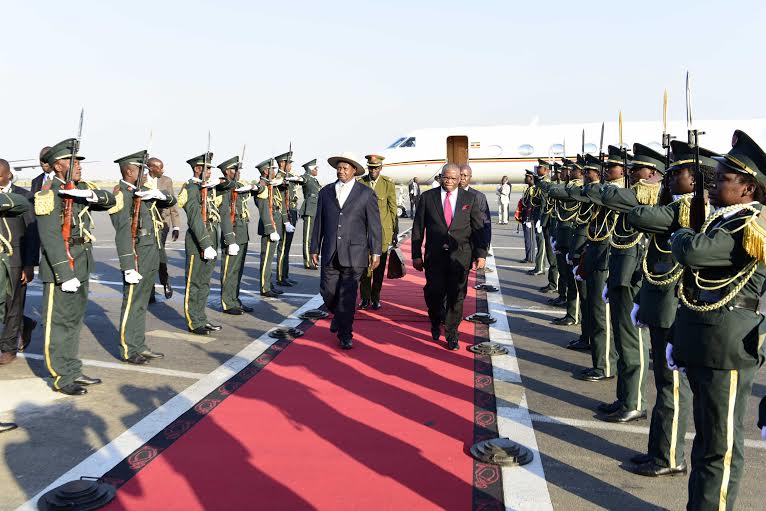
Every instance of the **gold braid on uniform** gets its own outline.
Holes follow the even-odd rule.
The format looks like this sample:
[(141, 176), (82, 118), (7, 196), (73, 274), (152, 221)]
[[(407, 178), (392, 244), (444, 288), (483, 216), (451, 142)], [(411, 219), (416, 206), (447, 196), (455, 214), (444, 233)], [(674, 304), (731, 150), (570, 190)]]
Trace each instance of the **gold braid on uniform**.
[[(627, 223), (625, 214), (621, 214), (620, 219), (623, 232), (629, 233), (625, 235), (620, 235), (615, 231), (609, 245), (619, 250), (626, 250), (635, 246), (643, 239), (643, 233), (637, 233), (635, 229)], [(641, 180), (632, 187), (639, 204), (652, 206), (658, 203), (660, 188), (660, 183), (650, 183), (643, 180)], [(635, 238), (626, 243), (622, 243), (618, 240), (630, 239), (633, 235)]]
[(208, 220), (215, 223), (221, 223), (221, 218), (220, 213), (218, 208), (222, 202), (223, 196), (217, 195), (215, 189), (212, 189), (212, 197), (208, 194)]
[[(705, 279), (700, 276), (700, 272), (687, 268), (693, 275), (696, 286), (703, 290), (709, 291), (722, 289), (730, 285), (738, 279), (742, 279), (720, 300), (711, 304), (701, 305), (690, 304), (684, 292), (683, 279), (679, 283), (679, 297), (684, 306), (695, 312), (710, 312), (721, 308), (733, 299), (744, 287), (757, 270), (759, 264), (765, 260), (753, 254), (765, 254), (764, 245), (766, 241), (766, 230), (761, 226), (753, 226), (760, 217), (760, 209), (750, 205), (736, 204), (718, 210), (708, 217), (701, 229), (702, 234), (706, 232), (710, 225), (719, 218), (730, 213), (737, 213), (744, 210), (750, 211), (751, 215), (738, 227), (728, 232), (732, 234), (744, 229), (743, 247), (754, 259), (732, 277), (724, 279)], [(736, 217), (714, 229), (722, 229), (728, 224), (742, 219), (742, 217)]]
[(114, 194), (115, 200), (115, 205), (106, 211), (110, 216), (122, 210), (124, 206), (124, 199), (123, 194), (120, 189), (116, 189)]
[(655, 205), (658, 203), (660, 188), (660, 182), (652, 183), (646, 182), (645, 180), (641, 180), (633, 186), (633, 189), (636, 194), (636, 197), (640, 205)]
[(50, 190), (45, 190), (36, 193), (34, 197), (34, 213), (41, 216), (48, 215), (53, 211), (55, 204), (55, 200), (54, 193)]
[(185, 182), (177, 198), (177, 203), (179, 207), (183, 208), (187, 202), (188, 200), (188, 194), (186, 186)]
[[(589, 241), (594, 242), (600, 242), (605, 240), (611, 236), (616, 226), (616, 216), (613, 212), (600, 207), (594, 207), (591, 219), (588, 224), (589, 227), (586, 234)], [(599, 226), (598, 215), (603, 209), (605, 212), (603, 221)], [(592, 236), (590, 230), (591, 223), (593, 223), (594, 231)], [(611, 226), (608, 225), (610, 219), (615, 219)]]
[[(684, 269), (677, 261), (669, 271), (662, 274), (655, 274), (649, 271), (647, 259), (649, 252), (647, 249), (642, 262), (642, 269), (643, 275), (647, 282), (658, 287), (664, 287), (677, 281), (684, 272)], [(656, 236), (653, 234), (651, 241), (658, 252), (668, 254), (672, 252), (671, 250), (663, 250), (657, 243)]]
[[(635, 231), (632, 226), (627, 223), (626, 216), (625, 214), (620, 214), (615, 224), (615, 227), (618, 221), (622, 224), (622, 230), (628, 234), (624, 235), (618, 234), (613, 227), (612, 238), (610, 242), (611, 247), (621, 250), (626, 250), (638, 244), (643, 239), (643, 233)], [(629, 239), (634, 236), (636, 237), (626, 243), (622, 243), (617, 240), (622, 240)]]

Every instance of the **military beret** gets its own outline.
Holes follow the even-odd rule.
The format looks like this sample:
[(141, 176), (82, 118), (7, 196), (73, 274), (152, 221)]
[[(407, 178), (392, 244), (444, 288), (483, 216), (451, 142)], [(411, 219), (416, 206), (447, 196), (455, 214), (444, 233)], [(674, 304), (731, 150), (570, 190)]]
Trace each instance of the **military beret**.
[(286, 161), (292, 163), (293, 161), (292, 157), (293, 155), (292, 151), (291, 151), (284, 153), (275, 157), (275, 160), (279, 163), (283, 161)]
[(655, 170), (665, 175), (666, 167), (666, 163), (664, 155), (640, 143), (635, 143), (633, 146), (633, 158), (629, 162), (631, 169), (647, 167)]
[[(75, 152), (79, 152), (74, 148), (80, 144), (75, 138), (70, 138), (57, 143), (52, 146), (48, 152), (44, 156), (45, 163), (51, 165), (56, 161), (64, 159), (70, 159)], [(76, 159), (79, 160), (83, 160), (84, 156), (77, 154)]]
[(736, 130), (733, 135), (732, 140), (732, 147), (729, 152), (720, 156), (715, 156), (712, 158), (735, 172), (751, 175), (762, 182), (766, 182), (766, 154), (750, 136), (740, 130)]
[(234, 168), (239, 168), (240, 161), (239, 160), (239, 156), (235, 156), (221, 163), (216, 167), (225, 172), (225, 171)]
[(192, 158), (186, 161), (192, 168), (197, 166), (201, 166), (212, 167), (213, 152), (208, 152)]
[(133, 165), (140, 166), (144, 165), (147, 155), (148, 151), (144, 150), (133, 154), (116, 159), (114, 162), (122, 167), (124, 165)]
[(372, 154), (364, 156), (367, 160), (367, 167), (383, 167), (383, 161), (385, 157), (379, 155)]
[[(667, 170), (670, 172), (693, 166), (696, 154), (696, 148), (694, 148), (686, 142), (678, 140), (670, 141), (673, 161), (671, 165)], [(719, 154), (705, 148), (699, 147), (699, 160), (701, 165), (715, 167), (716, 162), (713, 158)]]

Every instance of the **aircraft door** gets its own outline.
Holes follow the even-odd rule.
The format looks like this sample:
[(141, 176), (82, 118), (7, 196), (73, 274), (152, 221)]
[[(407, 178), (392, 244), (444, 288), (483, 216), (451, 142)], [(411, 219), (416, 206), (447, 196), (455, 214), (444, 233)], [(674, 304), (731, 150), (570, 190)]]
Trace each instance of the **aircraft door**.
[(454, 163), (460, 165), (468, 163), (468, 136), (449, 136), (447, 139), (447, 163)]

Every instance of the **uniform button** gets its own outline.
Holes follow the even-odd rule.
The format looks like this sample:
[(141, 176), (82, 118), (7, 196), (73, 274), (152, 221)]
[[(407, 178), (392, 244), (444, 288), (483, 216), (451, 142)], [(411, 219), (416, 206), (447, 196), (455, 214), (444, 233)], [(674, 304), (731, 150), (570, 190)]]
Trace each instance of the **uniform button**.
[(338, 236), (337, 239), (340, 240), (341, 240), (341, 236)]
[(343, 214), (344, 213), (340, 212), (340, 216), (343, 216)]

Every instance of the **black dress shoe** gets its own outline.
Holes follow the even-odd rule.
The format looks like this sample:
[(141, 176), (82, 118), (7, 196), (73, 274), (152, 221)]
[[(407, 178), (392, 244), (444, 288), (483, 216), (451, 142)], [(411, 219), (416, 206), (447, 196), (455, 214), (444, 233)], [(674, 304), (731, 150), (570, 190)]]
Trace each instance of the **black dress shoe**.
[(73, 381), (78, 385), (92, 385), (101, 384), (102, 380), (98, 378), (93, 378), (85, 375), (81, 375)]
[(233, 315), (240, 315), (244, 314), (244, 311), (238, 307), (234, 307), (232, 308), (223, 310), (222, 312), (226, 314)]
[(539, 287), (539, 291), (546, 294), (557, 290), (557, 288), (549, 284), (540, 288)]
[(273, 290), (270, 290), (266, 292), (261, 292), (261, 296), (263, 297), (270, 298), (277, 298), (283, 293), (277, 293)]
[(637, 454), (628, 459), (630, 460), (629, 461), (634, 464), (644, 464), (649, 462), (653, 460), (652, 456), (648, 454)]
[(370, 309), (373, 310), (380, 310), (382, 307), (380, 301), (373, 301), (370, 306)]
[(295, 284), (292, 281), (288, 280), (279, 280), (275, 283), (277, 283), (277, 285), (284, 287), (291, 287)]
[(17, 424), (10, 422), (0, 422), (0, 433), (2, 433), (10, 431), (15, 429), (19, 426)]
[(620, 412), (600, 418), (602, 420), (607, 422), (616, 423), (627, 423), (638, 420), (646, 419), (647, 415), (645, 411), (632, 410), (630, 411), (626, 411)]
[(569, 342), (566, 346), (567, 349), (573, 350), (590, 351), (590, 344), (585, 340), (580, 338)]
[(25, 319), (22, 330), (21, 335), (21, 341), (18, 347), (17, 352), (23, 352), (27, 348), (31, 341), (32, 331), (37, 327), (37, 321), (33, 320), (27, 320)]
[(166, 299), (170, 299), (173, 295), (173, 290), (170, 284), (166, 282), (163, 286), (164, 291), (164, 295)]
[(189, 333), (190, 332), (197, 335), (203, 335), (207, 336), (210, 332), (206, 327), (202, 326), (194, 329), (189, 329)]
[[(616, 413), (622, 409), (622, 403), (618, 400), (611, 403), (602, 403), (597, 406), (597, 410), (606, 414), (612, 414)], [(650, 457), (647, 457), (647, 461), (651, 459)]]
[(576, 321), (570, 316), (563, 316), (565, 317), (554, 319), (552, 322), (553, 324), (563, 326), (571, 326), (576, 324)]
[(455, 351), (459, 349), (458, 339), (449, 339), (447, 343), (447, 349), (450, 350)]
[(80, 385), (73, 383), (62, 387), (56, 390), (59, 392), (68, 395), (73, 396), (77, 396), (87, 394), (87, 389)]
[(148, 349), (138, 354), (141, 356), (145, 358), (146, 359), (159, 359), (164, 358), (165, 355), (163, 353), (155, 352), (149, 349)]
[(607, 376), (599, 371), (593, 370), (588, 372), (581, 374), (578, 378), (584, 381), (596, 382), (601, 381), (609, 380), (614, 378), (614, 376)]
[(221, 325), (216, 325), (209, 322), (204, 325), (204, 327), (209, 331), (219, 331), (223, 328), (222, 327)]
[(338, 327), (337, 322), (335, 318), (334, 317), (331, 321), (330, 326), (329, 328), (330, 332), (335, 333), (338, 331)]
[(370, 303), (371, 302), (367, 299), (362, 299), (359, 305), (359, 308), (365, 310), (369, 307)]
[(433, 325), (431, 329), (432, 340), (437, 341), (440, 339), (441, 331), (440, 326), (434, 327)]
[(248, 313), (253, 312), (254, 310), (254, 308), (243, 304), (240, 304), (239, 307), (243, 312)]
[[(140, 366), (146, 364), (149, 360), (137, 354), (127, 358), (124, 360), (129, 364)], [(195, 329), (190, 332), (200, 335), (207, 335), (207, 329), (204, 334), (197, 333)]]
[(341, 349), (348, 350), (353, 348), (353, 343), (351, 338), (347, 338), (349, 339), (341, 339), (339, 343), (340, 345)]
[(685, 475), (687, 472), (687, 466), (685, 462), (683, 462), (679, 465), (675, 467), (665, 467), (658, 465), (653, 461), (649, 461), (649, 462), (629, 468), (630, 471), (636, 474), (648, 477), (672, 476)]
[(281, 295), (284, 294), (284, 291), (277, 289), (273, 287), (272, 286), (271, 292), (277, 295)]

